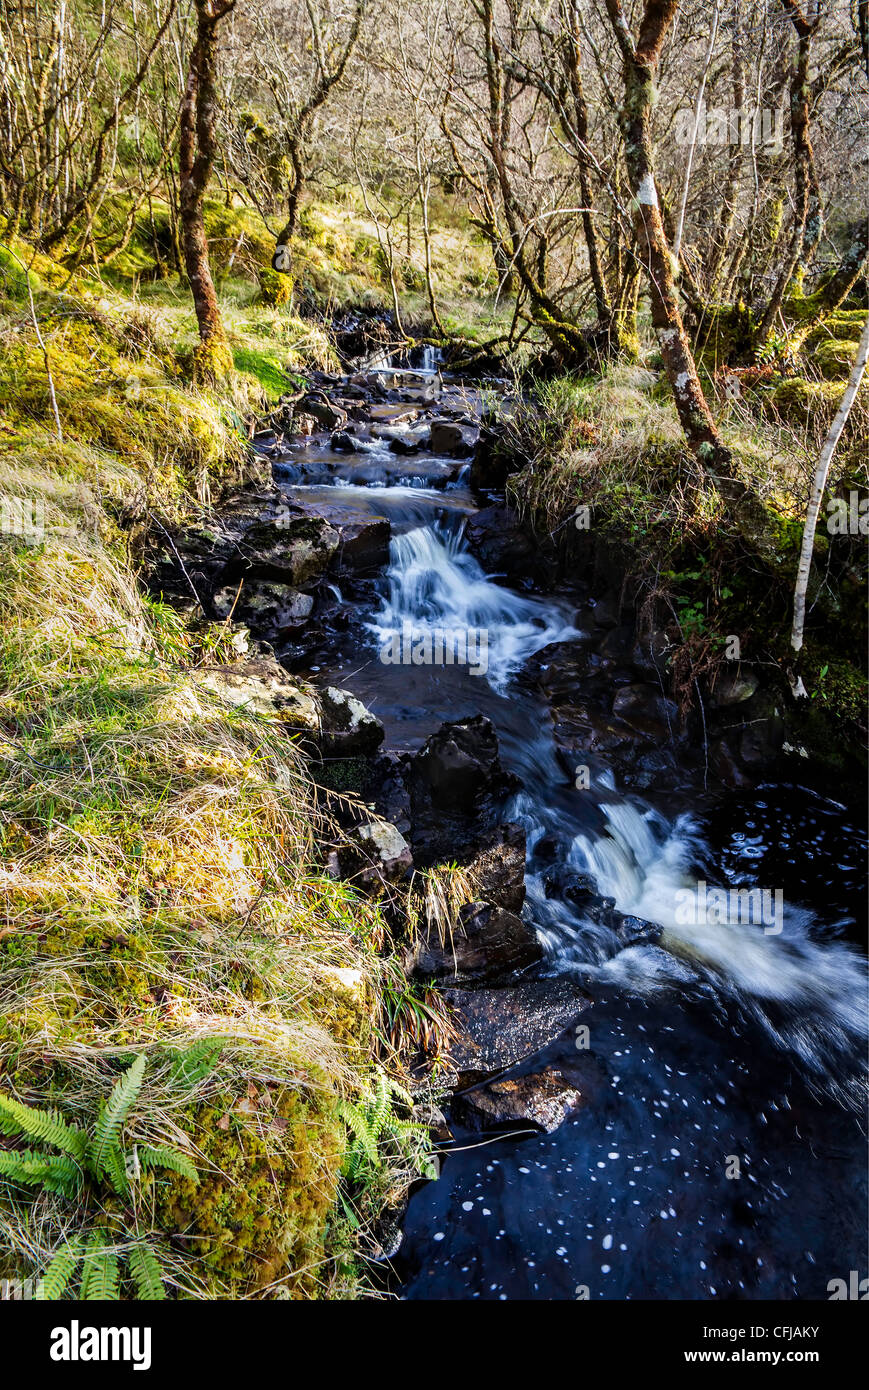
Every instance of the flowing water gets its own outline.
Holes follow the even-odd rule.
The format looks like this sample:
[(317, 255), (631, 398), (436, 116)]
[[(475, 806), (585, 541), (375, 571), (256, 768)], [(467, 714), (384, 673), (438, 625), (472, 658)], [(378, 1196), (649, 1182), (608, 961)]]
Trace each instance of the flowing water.
[[(572, 973), (595, 1000), (580, 1021), (589, 1028), (589, 1047), (570, 1037), (538, 1056), (575, 1079), (587, 1103), (553, 1135), (482, 1136), (457, 1130), (439, 1182), (423, 1184), (412, 1198), (395, 1270), (401, 1296), (416, 1299), (826, 1298), (829, 1280), (866, 1269), (862, 1062), (867, 1026), (865, 961), (847, 939), (861, 910), (865, 878), (862, 835), (843, 808), (804, 788), (770, 786), (713, 800), (688, 792), (670, 807), (619, 792), (605, 760), (592, 761), (590, 788), (578, 790), (555, 753), (545, 700), (519, 676), (529, 659), (550, 644), (581, 637), (575, 604), (569, 598), (519, 594), (484, 572), (463, 541), (464, 518), (474, 505), (460, 484), (428, 486), (443, 461), (426, 461), (421, 479), (390, 477), (377, 451), (366, 463), (375, 475), (358, 480), (358, 462), (339, 455), (324, 459), (331, 497), (391, 518), (393, 536), (388, 571), (370, 592), (356, 595), (356, 617), (342, 645), (327, 657), (331, 679), (352, 689), (385, 724), (388, 748), (416, 749), (442, 721), (484, 713), (497, 728), (502, 761), (523, 783), (505, 815), (525, 824), (528, 846), (526, 915), (539, 930), (549, 974)], [(622, 948), (615, 934), (551, 892), (552, 870), (560, 865), (591, 876), (620, 911), (662, 924), (661, 944)], [(382, 661), (383, 646), (396, 631), (421, 636), (472, 629), (486, 633), (486, 666)], [(686, 913), (701, 884), (749, 888), (759, 882), (778, 893), (775, 912), (759, 921), (725, 921), (708, 901)], [(299, 490), (313, 502), (326, 479)]]

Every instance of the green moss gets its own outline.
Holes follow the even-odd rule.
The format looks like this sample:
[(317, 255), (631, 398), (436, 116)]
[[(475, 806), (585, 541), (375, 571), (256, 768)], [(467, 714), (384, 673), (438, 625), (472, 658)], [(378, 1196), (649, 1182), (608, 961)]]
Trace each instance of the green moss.
[(829, 338), (816, 341), (811, 351), (811, 360), (823, 377), (829, 380), (844, 380), (848, 377), (860, 343), (855, 339), (847, 339)]
[(726, 364), (734, 365), (753, 360), (757, 328), (754, 315), (749, 307), (741, 301), (737, 303), (707, 307), (698, 334), (699, 363), (712, 371)]
[(265, 350), (259, 350), (243, 345), (233, 345), (232, 352), (236, 369), (247, 374), (256, 380), (271, 400), (276, 402), (289, 388), (291, 383), (276, 353)]
[(154, 1192), (159, 1223), (187, 1241), (232, 1297), (249, 1294), (279, 1281), (295, 1298), (312, 1298), (322, 1292), (329, 1221), (335, 1202), (344, 1149), (344, 1131), (333, 1105), (319, 1099), (315, 1092), (304, 1093), (290, 1089), (255, 1086), (222, 1097), (220, 1102), (189, 1109), (181, 1121), (203, 1159), (198, 1187), (176, 1174)]
[(767, 396), (768, 406), (790, 424), (803, 426), (815, 418), (831, 421), (841, 400), (842, 386), (833, 382), (816, 382), (797, 377), (781, 380)]
[(258, 277), (260, 292), (260, 298), (263, 303), (273, 307), (291, 304), (293, 297), (294, 282), (293, 277), (285, 273), (280, 273), (267, 267), (260, 270)]

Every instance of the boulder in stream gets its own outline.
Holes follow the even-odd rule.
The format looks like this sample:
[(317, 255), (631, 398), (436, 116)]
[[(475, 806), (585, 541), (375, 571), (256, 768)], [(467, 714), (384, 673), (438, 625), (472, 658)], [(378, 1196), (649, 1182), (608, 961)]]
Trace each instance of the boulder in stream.
[(491, 903), (476, 901), (463, 905), (458, 914), (458, 921), (452, 936), (441, 942), (432, 931), (418, 942), (408, 963), (411, 972), (419, 978), (451, 982), (490, 983), (510, 976), (540, 961), (544, 955), (535, 930), (518, 915)]
[(542, 1050), (572, 1027), (592, 1002), (591, 997), (569, 975), (556, 978), (537, 978), (498, 988), (447, 988), (441, 993), (453, 1012), (453, 1021), (460, 1035), (451, 1045), (449, 1059), (452, 1066), (464, 1077), (504, 1070)]
[(459, 1114), (475, 1128), (487, 1128), (494, 1125), (524, 1123), (551, 1134), (583, 1103), (583, 1094), (557, 1067), (549, 1066), (538, 1071), (516, 1078), (492, 1082), (464, 1094), (456, 1103)]

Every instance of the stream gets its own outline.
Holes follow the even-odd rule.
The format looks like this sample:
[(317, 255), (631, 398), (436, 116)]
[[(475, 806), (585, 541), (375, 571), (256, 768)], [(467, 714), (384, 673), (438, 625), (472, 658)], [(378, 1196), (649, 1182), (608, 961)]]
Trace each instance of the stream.
[[(864, 895), (864, 836), (845, 808), (802, 786), (763, 784), (757, 791), (699, 794), (687, 778), (684, 792), (623, 792), (604, 756), (590, 759), (590, 786), (578, 790), (555, 751), (547, 702), (526, 674), (530, 660), (552, 644), (582, 639), (582, 621), (571, 595), (519, 592), (484, 570), (468, 549), (463, 531), (476, 503), (462, 480), (444, 483), (454, 462), (425, 456), (401, 459), (377, 445), (350, 456), (317, 447), (275, 469), (283, 490), (314, 506), (320, 498), (391, 519), (389, 569), (352, 595), (353, 620), (312, 669), (317, 679), (351, 689), (384, 725), (387, 749), (414, 751), (445, 721), (485, 714), (496, 728), (503, 765), (523, 782), (504, 815), (525, 827), (528, 848), (525, 915), (543, 942), (545, 975), (572, 974), (591, 993), (587, 1048), (569, 1035), (535, 1058), (580, 1081), (585, 1104), (552, 1133), (482, 1134), (454, 1122), (440, 1180), (419, 1185), (410, 1199), (401, 1247), (392, 1262), (393, 1290), (404, 1299), (826, 1299), (829, 1280), (867, 1271), (862, 1222), (866, 1183), (861, 1068), (866, 1032), (866, 979), (863, 959), (852, 943)], [(552, 890), (553, 868), (589, 875), (620, 911), (662, 924), (661, 944), (628, 946)], [(384, 664), (382, 644), (407, 624), (417, 636), (440, 629), (485, 632), (486, 648), (472, 665)], [(688, 922), (678, 904), (699, 882), (780, 890), (776, 924), (724, 923), (705, 910)]]

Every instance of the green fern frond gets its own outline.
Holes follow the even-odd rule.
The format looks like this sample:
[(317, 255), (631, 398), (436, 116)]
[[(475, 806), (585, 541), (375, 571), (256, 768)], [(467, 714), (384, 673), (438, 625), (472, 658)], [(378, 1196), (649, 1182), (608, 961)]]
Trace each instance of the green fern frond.
[(379, 1136), (387, 1122), (391, 1112), (391, 1097), (389, 1084), (384, 1072), (378, 1071), (375, 1082), (375, 1091), (373, 1101), (368, 1108), (368, 1116), (372, 1132), (375, 1136)]
[(133, 1247), (128, 1253), (128, 1264), (138, 1300), (143, 1301), (161, 1301), (166, 1299), (166, 1295), (160, 1263), (152, 1249), (144, 1242)]
[(69, 1156), (47, 1154), (29, 1150), (15, 1151), (0, 1151), (0, 1176), (28, 1186), (38, 1187), (70, 1197), (75, 1196), (81, 1186), (82, 1176), (81, 1170)]
[(68, 1124), (56, 1110), (41, 1110), (30, 1107), (9, 1096), (0, 1094), (0, 1133), (11, 1136), (20, 1134), (59, 1149), (80, 1161), (84, 1158), (88, 1142), (87, 1134), (82, 1130)]
[(138, 1055), (132, 1064), (114, 1086), (108, 1099), (101, 1105), (93, 1140), (90, 1147), (90, 1161), (96, 1173), (114, 1180), (115, 1175), (110, 1168), (111, 1161), (108, 1156), (112, 1149), (117, 1149), (119, 1131), (126, 1117), (139, 1095), (147, 1059), (143, 1053)]
[(214, 1069), (224, 1048), (224, 1041), (207, 1038), (198, 1041), (186, 1049), (178, 1053), (173, 1073), (174, 1077), (192, 1086), (207, 1077)]
[(74, 1274), (81, 1257), (80, 1241), (76, 1237), (64, 1246), (53, 1258), (38, 1282), (34, 1297), (39, 1301), (57, 1301), (62, 1298)]
[(130, 1193), (130, 1183), (123, 1151), (118, 1144), (114, 1143), (105, 1150), (102, 1171), (97, 1175), (107, 1179), (110, 1185), (117, 1195), (127, 1197)]
[(106, 1239), (102, 1230), (96, 1229), (91, 1233), (84, 1256), (84, 1267), (81, 1285), (80, 1295), (81, 1301), (118, 1301), (120, 1297), (120, 1284), (118, 1260), (116, 1254), (106, 1246)]
[(343, 1100), (338, 1103), (339, 1114), (354, 1137), (345, 1156), (344, 1169), (345, 1175), (351, 1178), (357, 1177), (364, 1159), (375, 1168), (378, 1164), (379, 1159), (376, 1133), (372, 1127), (368, 1113), (359, 1106)]
[(170, 1170), (184, 1177), (197, 1184), (199, 1180), (197, 1169), (188, 1157), (178, 1150), (167, 1146), (150, 1147), (146, 1146), (138, 1146), (138, 1157), (142, 1169), (161, 1168)]

